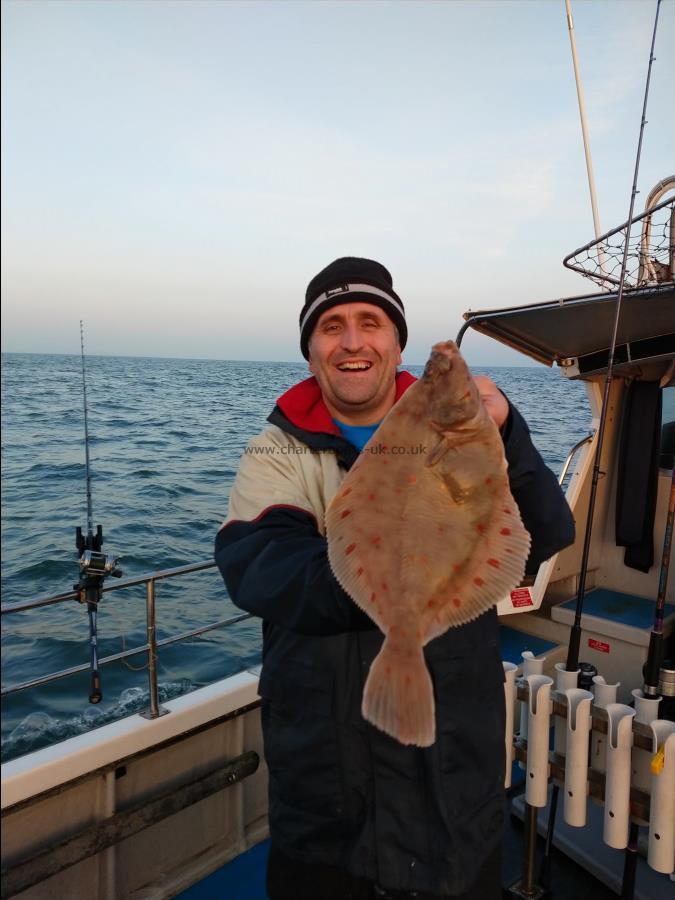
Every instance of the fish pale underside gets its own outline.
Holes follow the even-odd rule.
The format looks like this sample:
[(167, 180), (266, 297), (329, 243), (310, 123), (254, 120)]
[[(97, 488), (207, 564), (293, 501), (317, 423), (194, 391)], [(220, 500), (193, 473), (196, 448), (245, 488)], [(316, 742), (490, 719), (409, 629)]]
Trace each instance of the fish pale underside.
[(326, 510), (329, 565), (340, 584), (385, 635), (384, 643), (370, 670), (364, 689), (362, 715), (375, 726), (406, 745), (429, 746), (436, 740), (433, 687), (422, 649), (432, 639), (481, 615), (522, 581), (531, 541), (509, 487), (502, 439), (478, 394), (477, 386), (453, 341), (435, 344), (422, 377), (405, 392), (371, 438)]

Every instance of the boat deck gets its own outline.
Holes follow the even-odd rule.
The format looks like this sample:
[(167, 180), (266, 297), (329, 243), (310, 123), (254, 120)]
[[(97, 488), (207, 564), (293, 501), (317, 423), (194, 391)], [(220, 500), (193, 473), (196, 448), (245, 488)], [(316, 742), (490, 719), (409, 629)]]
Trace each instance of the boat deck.
[[(229, 900), (266, 900), (265, 873), (270, 841), (264, 841), (210, 875), (197, 884), (178, 895), (178, 900), (212, 900), (216, 897), (225, 897)], [(580, 897), (591, 897), (595, 900), (615, 900), (617, 894), (556, 848), (554, 848), (551, 861), (552, 900), (576, 900)], [(517, 882), (522, 875), (524, 851), (524, 829), (519, 819), (512, 815), (507, 817), (504, 844), (502, 884), (507, 887)], [(509, 792), (514, 797), (523, 792), (522, 784)], [(540, 839), (539, 857), (540, 859), (544, 840)]]

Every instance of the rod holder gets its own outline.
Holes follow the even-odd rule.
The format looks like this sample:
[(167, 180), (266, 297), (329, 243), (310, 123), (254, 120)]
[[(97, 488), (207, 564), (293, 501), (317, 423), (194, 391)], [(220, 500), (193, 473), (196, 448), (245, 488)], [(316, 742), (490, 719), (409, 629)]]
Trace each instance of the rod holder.
[(504, 674), (505, 680), (504, 686), (505, 702), (505, 790), (511, 786), (514, 755), (514, 731), (516, 692), (515, 678), (518, 666), (509, 662), (503, 661)]
[(653, 749), (654, 753), (651, 778), (651, 801), (648, 848), (648, 865), (658, 872), (669, 875), (675, 870), (675, 723), (668, 720), (659, 720), (651, 723), (654, 738)]
[[(564, 694), (569, 690), (577, 688), (580, 669), (572, 671), (567, 671), (565, 663), (560, 662), (555, 664), (555, 676), (556, 690), (560, 693)], [(555, 752), (562, 755), (566, 752), (567, 734), (567, 726), (564, 720), (558, 716), (554, 716), (554, 748)]]
[(590, 736), (592, 723), (591, 706), (594, 694), (586, 690), (574, 687), (566, 689), (565, 694), (567, 699), (568, 713), (566, 725), (566, 745), (564, 791), (564, 820), (568, 824), (577, 828), (586, 825), (588, 782), (588, 759)]
[(608, 730), (606, 748), (606, 775), (603, 838), (605, 843), (616, 849), (625, 849), (628, 843), (629, 831), (630, 803), (631, 752), (633, 742), (632, 723), (636, 711), (627, 705), (618, 703), (610, 703), (606, 709), (608, 717)]
[[(594, 705), (605, 710), (611, 704), (616, 703), (617, 693), (620, 683), (607, 684), (602, 675), (593, 676), (593, 693), (595, 698)], [(592, 731), (590, 761), (591, 766), (599, 772), (605, 772), (606, 758), (607, 735)]]
[(525, 797), (527, 804), (536, 807), (546, 807), (548, 798), (549, 754), (549, 736), (551, 712), (551, 701), (550, 696), (553, 679), (542, 674), (527, 675), (529, 691), (528, 711), (527, 775)]
[[(651, 763), (653, 754), (649, 750), (634, 746), (632, 753), (631, 766), (631, 782), (632, 786), (649, 794), (651, 787)], [(634, 699), (634, 706), (636, 712), (634, 722), (649, 725), (658, 719), (658, 713), (661, 697), (647, 697), (641, 689), (635, 689), (631, 692)]]
[[(543, 674), (543, 669), (545, 658), (537, 659), (532, 652), (527, 650), (522, 652), (522, 676), (525, 681), (530, 675)], [(527, 702), (520, 702), (520, 713), (519, 736), (521, 740), (527, 740), (528, 736), (528, 721), (529, 715)], [(519, 763), (520, 768), (525, 769), (523, 764)]]

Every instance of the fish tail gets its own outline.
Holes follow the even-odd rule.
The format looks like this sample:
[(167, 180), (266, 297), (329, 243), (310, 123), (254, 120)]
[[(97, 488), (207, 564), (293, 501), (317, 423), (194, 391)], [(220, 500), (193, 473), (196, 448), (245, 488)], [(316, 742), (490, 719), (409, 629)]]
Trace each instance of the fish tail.
[(410, 645), (402, 649), (387, 638), (372, 665), (365, 686), (362, 705), (362, 713), (365, 719), (403, 744), (424, 747), (432, 745), (435, 740), (435, 708), (432, 683), (425, 661), (422, 646)]

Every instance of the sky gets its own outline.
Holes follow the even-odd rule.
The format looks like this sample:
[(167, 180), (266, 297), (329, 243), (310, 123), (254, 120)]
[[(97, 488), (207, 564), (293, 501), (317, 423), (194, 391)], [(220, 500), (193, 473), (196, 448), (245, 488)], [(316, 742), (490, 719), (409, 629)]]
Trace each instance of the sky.
[[(563, 268), (562, 258), (594, 236), (564, 0), (164, 0), (4, 0), (2, 8), (2, 346), (4, 352), (79, 353), (79, 319), (84, 319), (88, 354), (299, 361), (298, 318), (308, 280), (332, 260), (343, 255), (369, 256), (385, 264), (405, 305), (410, 336), (404, 362), (422, 364), (432, 343), (457, 336), (465, 311), (549, 300), (594, 290), (592, 283)], [(656, 2), (651, 0), (573, 0), (572, 7), (603, 232), (627, 220)], [(662, 0), (636, 204), (639, 212), (651, 187), (675, 170), (675, 0)], [(471, 365), (531, 365), (533, 361), (471, 332), (462, 346)]]

